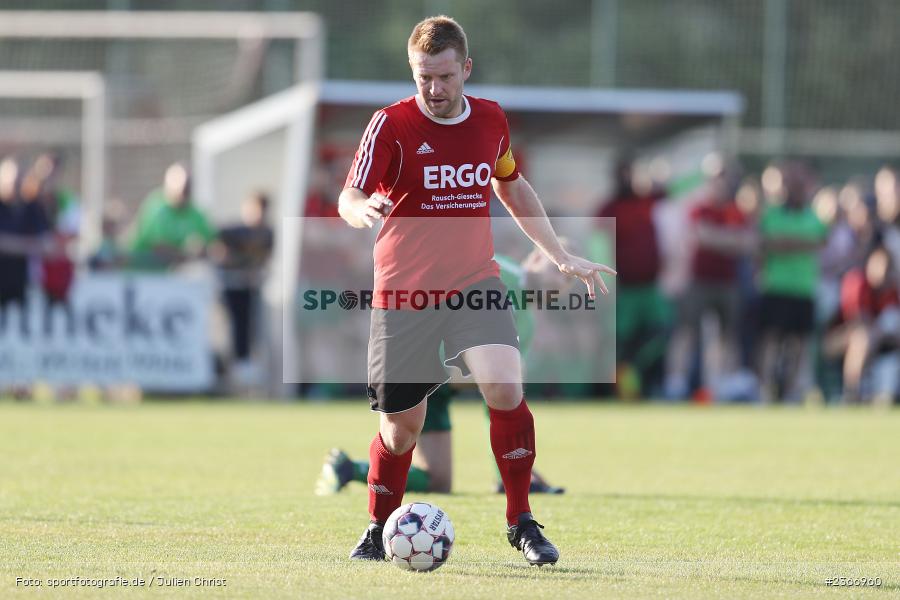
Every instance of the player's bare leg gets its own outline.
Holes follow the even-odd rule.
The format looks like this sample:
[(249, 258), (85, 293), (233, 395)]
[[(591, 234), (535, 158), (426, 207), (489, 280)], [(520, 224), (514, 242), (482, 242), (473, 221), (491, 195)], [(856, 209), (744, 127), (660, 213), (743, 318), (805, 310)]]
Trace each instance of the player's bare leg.
[(690, 355), (695, 342), (695, 328), (689, 324), (678, 327), (673, 334), (667, 351), (666, 378), (664, 386), (664, 392), (667, 399), (678, 400), (686, 398), (690, 392), (689, 387)]
[(759, 357), (760, 389), (760, 402), (766, 406), (777, 400), (777, 393), (775, 373), (777, 362), (780, 356), (781, 340), (779, 335), (773, 332), (766, 332), (763, 336), (760, 345)]
[(788, 357), (785, 381), (786, 398), (792, 402), (803, 402), (812, 386), (812, 377), (809, 345), (810, 343), (809, 336), (793, 334), (787, 337), (785, 344), (785, 353)]
[(842, 400), (846, 403), (851, 403), (855, 404), (860, 402), (861, 395), (860, 391), (863, 372), (872, 347), (871, 338), (868, 329), (864, 326), (856, 326), (849, 332), (843, 366), (844, 395)]
[[(452, 438), (450, 431), (449, 401), (452, 395), (445, 386), (429, 395), (427, 404), (425, 422), (413, 452), (412, 464), (407, 475), (406, 492), (425, 492), (450, 493), (452, 486)], [(368, 484), (369, 461), (367, 455), (364, 460), (353, 460), (342, 449), (334, 448), (327, 455), (315, 487), (315, 493), (322, 496), (336, 494), (352, 481)]]
[(383, 440), (385, 448), (394, 454), (402, 454), (408, 452), (415, 446), (423, 425), (427, 408), (427, 400), (424, 400), (416, 406), (406, 411), (392, 414), (380, 413), (379, 432)]
[(381, 535), (384, 523), (390, 514), (401, 505), (414, 447), (424, 422), (427, 406), (427, 399), (409, 410), (392, 414), (380, 413), (379, 433), (375, 437), (370, 446), (370, 467), (368, 475), (370, 524), (351, 553), (349, 558), (361, 560), (384, 560), (385, 556)]
[(533, 417), (523, 397), (521, 359), (517, 348), (503, 345), (486, 345), (465, 350), (463, 359), (471, 372), (489, 408), (491, 446), (505, 487), (507, 499), (507, 537), (511, 545), (521, 551), (530, 564), (552, 564), (558, 561), (558, 550), (539, 530), (543, 527), (532, 518), (528, 495), (535, 454), (535, 434)]
[(450, 431), (428, 431), (420, 435), (413, 454), (413, 465), (428, 473), (428, 491), (436, 493), (450, 493), (452, 488), (452, 437)]

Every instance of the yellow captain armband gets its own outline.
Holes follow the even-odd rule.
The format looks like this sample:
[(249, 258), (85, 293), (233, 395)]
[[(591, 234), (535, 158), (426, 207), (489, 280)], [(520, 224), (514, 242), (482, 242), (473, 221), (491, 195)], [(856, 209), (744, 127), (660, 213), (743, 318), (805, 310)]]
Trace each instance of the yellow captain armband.
[(516, 170), (516, 163), (512, 153), (511, 145), (506, 152), (497, 160), (495, 165), (494, 176), (500, 178), (508, 177), (510, 175)]

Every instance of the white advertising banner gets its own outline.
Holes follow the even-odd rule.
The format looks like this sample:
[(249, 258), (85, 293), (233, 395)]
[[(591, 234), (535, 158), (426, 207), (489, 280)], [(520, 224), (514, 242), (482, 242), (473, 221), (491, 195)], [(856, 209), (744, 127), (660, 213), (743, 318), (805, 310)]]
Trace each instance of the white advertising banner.
[(48, 304), (41, 293), (31, 293), (24, 315), (15, 303), (0, 314), (0, 385), (23, 385), (38, 381), (63, 385), (132, 383), (147, 389), (168, 392), (192, 392), (206, 390), (214, 383), (209, 331), (209, 319), (212, 290), (208, 281), (180, 276), (112, 273), (77, 276), (66, 303)]

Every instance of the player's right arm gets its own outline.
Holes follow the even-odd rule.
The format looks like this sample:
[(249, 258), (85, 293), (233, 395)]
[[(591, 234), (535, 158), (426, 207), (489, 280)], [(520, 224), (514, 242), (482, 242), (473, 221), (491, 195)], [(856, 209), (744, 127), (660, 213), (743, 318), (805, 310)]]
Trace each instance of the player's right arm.
[(374, 223), (384, 218), (392, 205), (391, 201), (384, 196), (375, 192), (386, 175), (393, 160), (394, 144), (388, 115), (383, 109), (374, 113), (363, 135), (346, 180), (344, 189), (340, 194), (338, 208), (340, 216), (350, 225), (355, 228), (372, 227)]
[(378, 221), (384, 218), (390, 210), (392, 203), (389, 199), (377, 193), (369, 196), (360, 188), (348, 187), (342, 191), (339, 198), (338, 209), (340, 216), (350, 225), (355, 228), (371, 227)]

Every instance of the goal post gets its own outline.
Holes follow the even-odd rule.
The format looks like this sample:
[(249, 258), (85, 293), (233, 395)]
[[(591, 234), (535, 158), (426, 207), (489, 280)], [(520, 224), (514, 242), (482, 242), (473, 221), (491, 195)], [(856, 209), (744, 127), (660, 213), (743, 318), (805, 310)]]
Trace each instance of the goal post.
[(311, 12), (270, 13), (252, 12), (237, 13), (190, 11), (168, 12), (164, 11), (0, 11), (0, 38), (107, 39), (291, 39), (296, 41), (295, 54), (299, 79), (315, 80), (321, 77), (324, 57), (321, 40), (325, 28), (319, 15)]
[[(293, 381), (296, 355), (293, 312), (302, 240), (303, 202), (309, 183), (319, 85), (315, 83), (304, 83), (201, 125), (193, 133), (193, 160), (197, 203), (211, 211), (216, 205), (235, 212), (245, 193), (262, 188), (273, 195), (271, 219), (276, 232), (269, 276), (262, 292), (266, 312), (264, 338), (271, 395), (283, 395), (282, 383)], [(280, 367), (281, 373), (273, 372)]]

